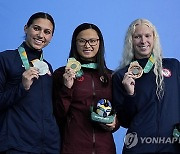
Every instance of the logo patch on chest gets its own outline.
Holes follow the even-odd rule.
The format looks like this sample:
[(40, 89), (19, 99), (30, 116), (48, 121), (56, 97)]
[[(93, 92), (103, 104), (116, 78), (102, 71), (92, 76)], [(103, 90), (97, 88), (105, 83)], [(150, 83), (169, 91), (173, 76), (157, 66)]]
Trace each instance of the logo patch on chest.
[(82, 76), (80, 77), (79, 78), (78, 76), (77, 81), (83, 81), (84, 79), (84, 77)]
[(171, 71), (168, 69), (164, 68), (162, 71), (163, 76), (166, 77), (171, 77)]

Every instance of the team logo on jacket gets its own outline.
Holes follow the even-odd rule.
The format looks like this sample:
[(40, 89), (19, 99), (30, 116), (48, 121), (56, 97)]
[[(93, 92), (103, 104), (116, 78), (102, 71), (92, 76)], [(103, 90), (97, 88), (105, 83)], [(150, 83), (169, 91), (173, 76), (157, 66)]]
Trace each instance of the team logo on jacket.
[(84, 79), (84, 77), (82, 76), (78, 78), (77, 77), (77, 81), (83, 81)]
[(166, 77), (170, 77), (171, 75), (171, 71), (168, 69), (164, 68), (162, 71), (163, 76)]

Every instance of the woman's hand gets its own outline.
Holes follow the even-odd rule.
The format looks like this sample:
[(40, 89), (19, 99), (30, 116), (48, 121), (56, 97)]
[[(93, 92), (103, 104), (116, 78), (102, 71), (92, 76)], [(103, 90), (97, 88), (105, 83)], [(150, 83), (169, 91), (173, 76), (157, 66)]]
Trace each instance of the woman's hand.
[(111, 129), (111, 131), (115, 128), (117, 123), (117, 118), (115, 114), (114, 119), (115, 120), (111, 123), (110, 124), (106, 124), (106, 127), (107, 125), (110, 131)]
[(115, 114), (114, 121), (112, 123), (108, 124), (104, 124), (100, 123), (100, 126), (104, 129), (108, 131), (113, 131), (116, 126), (117, 122), (117, 118)]
[(134, 93), (135, 83), (135, 79), (133, 78), (133, 74), (130, 72), (126, 72), (122, 81), (122, 83), (124, 86), (124, 87), (126, 90), (128, 94), (129, 95), (133, 95)]
[(66, 87), (70, 89), (73, 85), (74, 81), (75, 77), (76, 79), (76, 74), (74, 70), (68, 67), (65, 68), (65, 73), (63, 74), (64, 84)]
[(38, 69), (34, 67), (30, 67), (30, 69), (26, 70), (22, 75), (22, 83), (25, 89), (25, 90), (29, 90), (34, 80), (34, 79), (38, 79), (39, 77), (39, 73)]

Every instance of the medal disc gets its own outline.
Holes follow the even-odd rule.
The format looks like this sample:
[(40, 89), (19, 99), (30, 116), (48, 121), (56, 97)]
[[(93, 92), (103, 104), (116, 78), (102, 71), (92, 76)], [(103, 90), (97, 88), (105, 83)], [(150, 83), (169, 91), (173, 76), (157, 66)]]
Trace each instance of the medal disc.
[(74, 58), (69, 58), (66, 66), (71, 68), (76, 72), (77, 72), (81, 69), (81, 65), (79, 61), (78, 61)]
[(131, 62), (129, 68), (128, 67), (128, 72), (131, 72), (133, 74), (133, 78), (135, 78), (136, 79), (141, 77), (143, 73), (143, 69), (142, 68), (137, 61), (133, 61), (135, 62)]
[(138, 68), (133, 68), (132, 71), (133, 74), (136, 75), (140, 72), (139, 71)]
[(46, 62), (42, 61), (40, 61), (39, 59), (37, 60), (32, 61), (33, 66), (37, 68), (39, 71), (39, 75), (44, 75), (49, 72), (49, 68)]

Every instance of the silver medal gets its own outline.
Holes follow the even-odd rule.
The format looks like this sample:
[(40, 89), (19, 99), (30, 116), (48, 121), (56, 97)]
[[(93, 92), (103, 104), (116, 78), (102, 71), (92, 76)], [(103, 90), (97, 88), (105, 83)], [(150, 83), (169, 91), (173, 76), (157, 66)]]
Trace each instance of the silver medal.
[(46, 62), (38, 60), (36, 60), (32, 62), (34, 67), (36, 67), (39, 71), (39, 75), (42, 75), (40, 76), (44, 75), (49, 72), (49, 68)]

